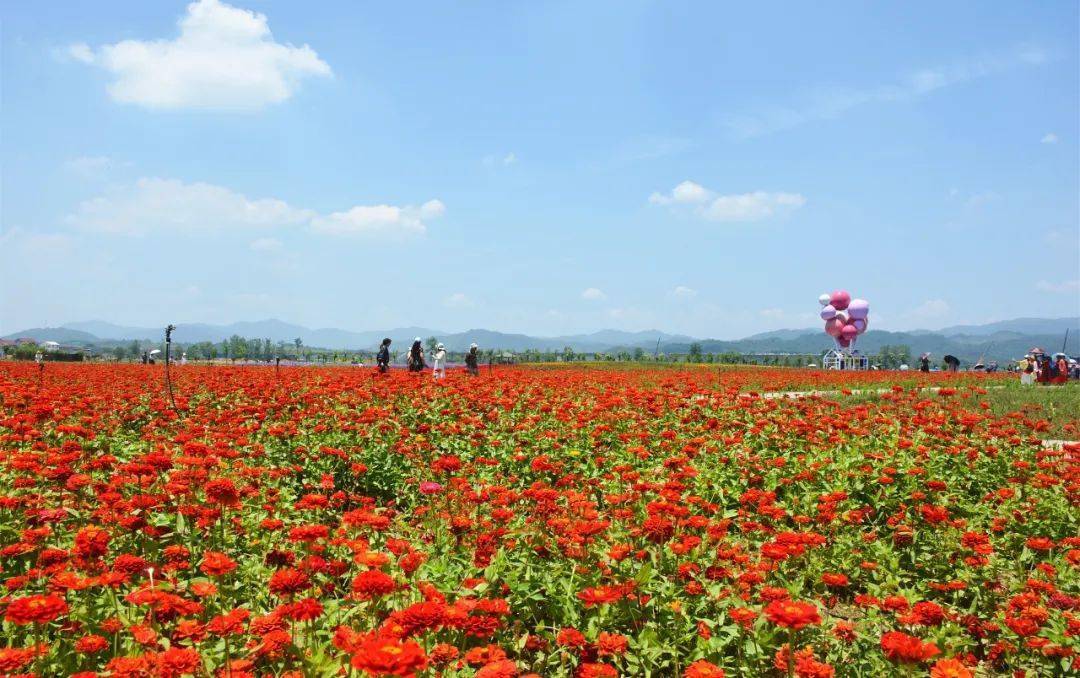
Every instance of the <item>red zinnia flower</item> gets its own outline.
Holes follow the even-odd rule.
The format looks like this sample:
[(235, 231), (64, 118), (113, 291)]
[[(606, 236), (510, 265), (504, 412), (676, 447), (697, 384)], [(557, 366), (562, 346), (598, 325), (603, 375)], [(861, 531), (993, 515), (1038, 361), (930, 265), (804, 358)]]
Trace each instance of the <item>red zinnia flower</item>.
[(579, 631), (573, 628), (563, 628), (557, 635), (556, 640), (557, 644), (566, 647), (573, 647), (577, 648), (582, 647), (586, 644), (586, 640), (583, 634)]
[(208, 499), (214, 503), (226, 506), (236, 506), (239, 502), (239, 494), (233, 482), (228, 479), (215, 479), (206, 483), (204, 487), (204, 491)]
[(883, 634), (880, 644), (887, 658), (893, 661), (908, 663), (920, 663), (940, 653), (939, 649), (933, 643), (926, 643), (915, 637), (896, 631), (891, 631)]
[(396, 587), (395, 583), (392, 577), (378, 570), (368, 570), (357, 575), (352, 582), (352, 589), (360, 598), (367, 599), (383, 596), (394, 591)]
[(206, 551), (203, 555), (203, 559), (200, 568), (204, 573), (210, 576), (222, 576), (235, 570), (237, 566), (236, 562), (227, 555), (223, 553), (214, 551)]
[(67, 613), (68, 605), (62, 597), (54, 595), (34, 595), (28, 597), (18, 598), (10, 602), (5, 613), (5, 619), (13, 623), (22, 625), (31, 623), (46, 624)]
[(616, 633), (600, 632), (597, 638), (596, 644), (597, 654), (601, 656), (618, 656), (624, 654), (628, 648), (628, 637)]
[(961, 661), (955, 658), (947, 658), (936, 661), (931, 667), (930, 674), (931, 678), (972, 678), (973, 674)]
[(286, 595), (293, 594), (311, 587), (311, 582), (308, 576), (303, 572), (294, 568), (284, 568), (274, 572), (271, 576), (268, 585), (270, 591), (277, 595)]
[(155, 675), (164, 678), (178, 678), (184, 675), (198, 673), (202, 667), (202, 661), (197, 651), (190, 648), (173, 647), (161, 653), (156, 656)]
[(398, 639), (374, 636), (360, 644), (351, 661), (353, 667), (376, 676), (410, 676), (424, 668), (427, 663), (427, 658), (421, 646), (410, 640), (403, 641)]
[(689, 665), (685, 670), (683, 674), (683, 678), (724, 678), (725, 674), (723, 670), (712, 663), (705, 660), (698, 660)]
[(109, 648), (109, 641), (105, 638), (98, 635), (91, 634), (79, 638), (75, 643), (75, 651), (81, 654), (94, 654)]
[(779, 626), (798, 630), (810, 625), (818, 624), (822, 621), (817, 607), (812, 604), (799, 601), (785, 600), (777, 600), (766, 606), (764, 612), (769, 621)]

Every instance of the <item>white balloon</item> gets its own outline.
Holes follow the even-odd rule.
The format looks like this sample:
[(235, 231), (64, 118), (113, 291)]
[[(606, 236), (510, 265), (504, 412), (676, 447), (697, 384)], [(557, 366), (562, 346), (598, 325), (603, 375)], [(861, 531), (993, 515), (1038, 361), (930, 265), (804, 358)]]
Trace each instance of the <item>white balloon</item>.
[(818, 301), (821, 306), (825, 306), (829, 304), (831, 300), (830, 294), (826, 293), (819, 296)]
[(844, 311), (838, 311), (834, 317), (841, 320), (846, 325), (849, 319), (848, 314)]

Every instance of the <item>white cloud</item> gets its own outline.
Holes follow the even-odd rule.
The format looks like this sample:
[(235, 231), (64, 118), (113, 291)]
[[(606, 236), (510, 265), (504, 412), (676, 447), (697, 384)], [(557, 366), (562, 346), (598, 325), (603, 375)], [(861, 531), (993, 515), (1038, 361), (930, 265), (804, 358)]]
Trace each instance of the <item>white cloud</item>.
[(82, 43), (70, 46), (69, 55), (75, 59), (104, 69), (114, 77), (107, 89), (114, 100), (154, 109), (197, 108), (227, 110), (249, 110), (284, 101), (293, 95), (304, 78), (312, 76), (331, 76), (331, 68), (306, 44), (300, 47), (275, 42), (265, 15), (235, 7), (216, 0), (199, 0), (188, 5), (186, 14), (178, 22), (179, 34), (175, 39), (127, 40), (93, 49)]
[(443, 301), (443, 305), (449, 308), (466, 308), (474, 306), (474, 302), (464, 293), (458, 292), (446, 297)]
[(813, 121), (834, 119), (855, 108), (869, 104), (914, 101), (947, 87), (1019, 68), (1039, 65), (1049, 60), (1049, 55), (1039, 47), (1022, 45), (999, 55), (985, 55), (941, 66), (914, 71), (889, 84), (861, 88), (839, 87), (815, 87), (800, 103), (787, 107), (776, 107), (729, 119), (726, 124), (736, 138), (750, 138), (792, 129)]
[(87, 230), (111, 233), (137, 235), (157, 230), (178, 231), (184, 232), (255, 227), (267, 228), (300, 225), (309, 222), (314, 214), (311, 210), (295, 209), (282, 200), (270, 199), (253, 200), (229, 189), (201, 182), (188, 184), (177, 180), (154, 178), (141, 178), (133, 186), (112, 188), (103, 195), (83, 202), (67, 219), (72, 225)]
[(582, 291), (580, 298), (591, 301), (603, 301), (607, 299), (607, 295), (599, 289), (591, 287)]
[(262, 238), (258, 238), (252, 241), (249, 246), (253, 251), (267, 252), (280, 251), (283, 247), (283, 243), (278, 239), (270, 237), (264, 237)]
[(671, 293), (673, 296), (679, 299), (691, 299), (697, 296), (697, 290), (681, 285), (674, 288)]
[(775, 320), (783, 318), (785, 314), (782, 308), (767, 308), (759, 311), (759, 315), (764, 318)]
[(915, 309), (911, 314), (915, 318), (921, 320), (927, 320), (941, 318), (947, 316), (951, 311), (951, 307), (946, 301), (939, 299), (935, 299), (926, 301)]
[(1044, 280), (1039, 281), (1036, 285), (1036, 289), (1043, 292), (1058, 293), (1073, 293), (1080, 292), (1080, 280), (1075, 279), (1073, 280), (1066, 280), (1059, 283), (1055, 283)]
[(662, 205), (681, 204), (702, 204), (710, 199), (712, 192), (695, 182), (687, 180), (680, 183), (667, 195), (655, 192), (649, 196), (649, 203)]
[(310, 222), (313, 231), (334, 235), (365, 236), (412, 236), (425, 234), (427, 230), (424, 220), (436, 218), (446, 212), (442, 201), (432, 200), (419, 207), (407, 206), (402, 207), (389, 205), (357, 206), (343, 212), (337, 212), (324, 216), (317, 216)]
[(649, 197), (649, 202), (657, 205), (692, 206), (695, 213), (707, 220), (725, 222), (738, 222), (759, 221), (790, 212), (803, 206), (806, 202), (805, 197), (797, 193), (756, 191), (742, 194), (721, 195), (692, 181), (683, 181), (667, 194), (655, 192)]
[(1042, 137), (1040, 141), (1043, 144), (1056, 144), (1059, 140), (1058, 136), (1053, 133), (1048, 133)]
[[(271, 198), (251, 199), (228, 188), (200, 182), (188, 183), (173, 179), (141, 178), (134, 185), (112, 187), (101, 196), (85, 201), (66, 219), (68, 223), (83, 230), (128, 235), (141, 235), (156, 231), (181, 233), (226, 230), (291, 228), (306, 227), (316, 232), (334, 235), (373, 235), (396, 236), (421, 235), (426, 232), (425, 221), (437, 218), (445, 213), (445, 205), (440, 200), (431, 200), (418, 207), (385, 205), (355, 206), (348, 210), (322, 215), (313, 210), (294, 207), (284, 201)], [(252, 249), (268, 250), (276, 248), (271, 237), (251, 242)]]

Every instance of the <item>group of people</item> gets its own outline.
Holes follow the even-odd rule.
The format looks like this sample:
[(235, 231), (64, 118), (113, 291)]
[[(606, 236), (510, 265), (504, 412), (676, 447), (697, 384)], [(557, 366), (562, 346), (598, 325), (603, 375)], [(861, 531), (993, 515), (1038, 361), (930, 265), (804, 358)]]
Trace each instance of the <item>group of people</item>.
[(1020, 380), (1022, 384), (1047, 383), (1053, 384), (1066, 383), (1070, 377), (1080, 378), (1080, 371), (1075, 360), (1071, 360), (1063, 353), (1058, 353), (1051, 357), (1044, 353), (1033, 352), (1026, 355), (1017, 363), (1017, 368), (1020, 373)]
[[(426, 368), (424, 347), (420, 338), (416, 337), (406, 355), (406, 364), (409, 372), (423, 372)], [(431, 353), (433, 377), (437, 380), (445, 378), (446, 374), (447, 354), (445, 347), (442, 343), (437, 343)], [(393, 341), (389, 338), (384, 338), (376, 355), (377, 370), (381, 373), (388, 372), (391, 360), (390, 346)], [(479, 360), (478, 347), (477, 343), (472, 343), (468, 352), (465, 357), (466, 372), (474, 376), (479, 374)]]

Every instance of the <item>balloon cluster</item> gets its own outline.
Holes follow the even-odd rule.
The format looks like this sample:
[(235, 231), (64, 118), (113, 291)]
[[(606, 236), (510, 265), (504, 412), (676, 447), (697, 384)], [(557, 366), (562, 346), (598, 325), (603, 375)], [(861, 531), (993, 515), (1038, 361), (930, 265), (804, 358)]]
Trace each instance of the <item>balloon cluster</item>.
[(868, 324), (869, 305), (867, 301), (862, 299), (852, 299), (850, 294), (842, 289), (819, 296), (819, 302), (822, 307), (819, 315), (825, 322), (825, 332), (834, 338), (841, 348), (848, 348), (854, 344), (858, 336), (866, 331)]

